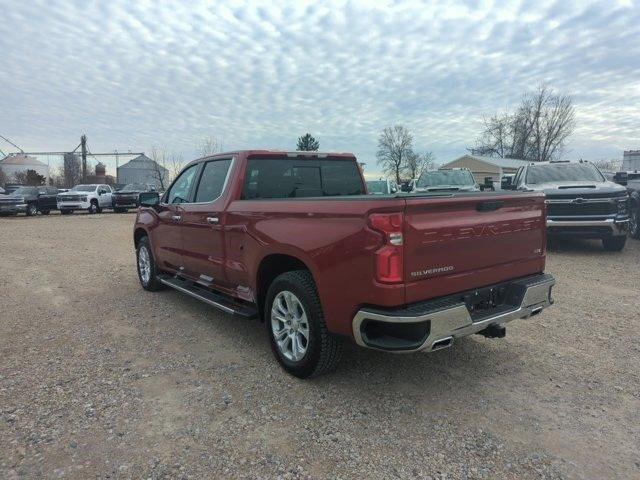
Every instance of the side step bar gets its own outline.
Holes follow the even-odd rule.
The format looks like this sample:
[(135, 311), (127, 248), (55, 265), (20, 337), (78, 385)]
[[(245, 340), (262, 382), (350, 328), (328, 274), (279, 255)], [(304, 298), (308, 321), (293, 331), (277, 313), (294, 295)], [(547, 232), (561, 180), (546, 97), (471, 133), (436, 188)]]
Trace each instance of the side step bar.
[(250, 305), (241, 304), (236, 302), (227, 296), (201, 287), (193, 282), (177, 277), (166, 275), (158, 275), (158, 280), (163, 284), (176, 290), (186, 294), (225, 312), (245, 318), (258, 318), (258, 309)]

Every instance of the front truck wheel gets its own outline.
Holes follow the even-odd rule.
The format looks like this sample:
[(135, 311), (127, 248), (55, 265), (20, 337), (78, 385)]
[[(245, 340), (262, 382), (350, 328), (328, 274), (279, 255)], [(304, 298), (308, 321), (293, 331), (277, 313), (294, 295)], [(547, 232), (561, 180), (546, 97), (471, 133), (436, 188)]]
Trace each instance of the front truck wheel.
[(611, 237), (605, 238), (602, 240), (604, 249), (608, 251), (619, 251), (623, 250), (624, 246), (625, 246), (627, 237), (625, 236), (613, 236)]
[(152, 291), (156, 291), (161, 289), (162, 285), (157, 278), (157, 269), (148, 237), (144, 236), (139, 240), (136, 252), (137, 266), (137, 271), (141, 285), (145, 290)]
[(341, 356), (342, 348), (342, 339), (327, 330), (320, 301), (312, 275), (307, 270), (285, 272), (278, 276), (269, 287), (265, 304), (264, 318), (274, 356), (288, 373), (300, 378), (308, 378), (327, 373), (335, 369)]

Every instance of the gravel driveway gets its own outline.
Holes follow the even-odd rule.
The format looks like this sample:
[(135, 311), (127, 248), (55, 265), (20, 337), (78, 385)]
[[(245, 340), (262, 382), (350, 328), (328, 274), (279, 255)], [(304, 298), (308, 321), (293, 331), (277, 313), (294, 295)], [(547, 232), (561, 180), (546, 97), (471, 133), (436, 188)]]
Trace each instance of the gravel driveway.
[(533, 320), (512, 322), (504, 339), (466, 338), (449, 349), (430, 354), (390, 355), (348, 347), (337, 373), (305, 382), (284, 374), (273, 358), (261, 323), (231, 318), (177, 292), (144, 293), (137, 281), (131, 237), (134, 214), (109, 214), (0, 218), (0, 478), (323, 478), (640, 478), (640, 241), (630, 241), (623, 253), (605, 253), (597, 242), (562, 243), (548, 254), (548, 271), (557, 277), (556, 305)]

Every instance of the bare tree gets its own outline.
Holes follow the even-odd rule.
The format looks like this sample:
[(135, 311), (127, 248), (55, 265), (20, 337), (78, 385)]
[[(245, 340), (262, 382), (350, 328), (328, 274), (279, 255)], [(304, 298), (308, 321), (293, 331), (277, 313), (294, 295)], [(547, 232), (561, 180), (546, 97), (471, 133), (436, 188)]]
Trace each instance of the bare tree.
[(46, 181), (46, 177), (37, 173), (36, 171), (31, 169), (26, 170), (18, 171), (13, 174), (14, 180), (17, 183), (21, 185), (34, 186), (39, 186), (44, 185)]
[(198, 147), (198, 151), (201, 157), (204, 157), (212, 155), (221, 151), (221, 146), (219, 141), (214, 137), (209, 136), (204, 138)]
[(182, 170), (184, 165), (184, 160), (182, 154), (172, 152), (167, 156), (168, 163), (166, 168), (168, 168), (171, 180), (175, 179)]
[(419, 178), (422, 173), (423, 172), (432, 168), (434, 164), (435, 157), (431, 151), (420, 154), (411, 151), (406, 158), (406, 162), (405, 169), (409, 179)]
[(160, 149), (154, 146), (151, 149), (150, 157), (153, 161), (152, 164), (153, 178), (156, 183), (156, 186), (161, 190), (165, 190), (170, 180), (169, 175), (169, 171), (166, 166), (168, 161), (168, 154), (166, 148)]
[(621, 170), (622, 166), (622, 161), (618, 159), (601, 159), (593, 162), (600, 170), (614, 172)]
[(469, 149), (472, 154), (539, 161), (546, 161), (558, 158), (562, 154), (567, 138), (571, 135), (575, 126), (575, 110), (570, 96), (562, 94), (557, 94), (550, 88), (542, 84), (535, 93), (527, 93), (523, 95), (520, 105), (514, 113), (501, 113), (484, 120), (484, 128), (476, 143), (475, 147)]
[(8, 176), (4, 173), (4, 171), (0, 169), (0, 186), (4, 186), (9, 180)]
[(413, 138), (409, 131), (404, 126), (396, 125), (397, 126), (385, 128), (379, 137), (378, 142), (377, 162), (382, 168), (387, 175), (393, 176), (399, 185), (401, 182), (401, 175), (406, 166), (406, 162), (409, 156), (413, 154), (412, 148)]

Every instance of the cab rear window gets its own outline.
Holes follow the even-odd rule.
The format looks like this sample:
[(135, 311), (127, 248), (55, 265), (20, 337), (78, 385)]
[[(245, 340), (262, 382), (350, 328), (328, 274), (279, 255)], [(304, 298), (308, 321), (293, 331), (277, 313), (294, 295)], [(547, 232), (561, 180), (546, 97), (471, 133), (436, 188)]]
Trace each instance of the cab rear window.
[(242, 199), (266, 199), (364, 195), (364, 187), (358, 167), (355, 161), (326, 159), (314, 160), (291, 158), (279, 159), (248, 159)]

